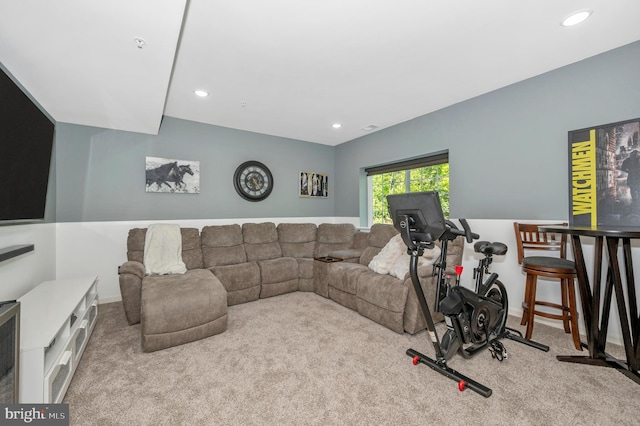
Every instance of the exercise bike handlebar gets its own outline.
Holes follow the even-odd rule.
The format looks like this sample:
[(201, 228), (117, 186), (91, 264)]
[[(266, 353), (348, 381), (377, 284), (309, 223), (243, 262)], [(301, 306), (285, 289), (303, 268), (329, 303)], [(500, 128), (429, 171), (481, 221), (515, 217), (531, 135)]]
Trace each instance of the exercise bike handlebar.
[(479, 235), (475, 233), (471, 232), (471, 230), (466, 219), (462, 218), (459, 220), (463, 228), (463, 230), (458, 229), (452, 222), (448, 221), (447, 222), (450, 226), (449, 232), (454, 235), (461, 235), (465, 236), (467, 243), (471, 243), (475, 239), (479, 239)]

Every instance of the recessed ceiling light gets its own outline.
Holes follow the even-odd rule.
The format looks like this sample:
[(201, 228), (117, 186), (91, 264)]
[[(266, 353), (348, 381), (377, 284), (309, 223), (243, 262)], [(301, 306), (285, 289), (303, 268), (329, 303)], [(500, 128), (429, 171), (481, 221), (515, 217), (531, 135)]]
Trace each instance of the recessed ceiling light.
[(378, 126), (371, 124), (366, 126), (362, 128), (361, 129), (361, 130), (369, 132), (370, 131), (372, 131), (378, 128)]
[(342, 127), (342, 124), (338, 123), (334, 123), (333, 125), (332, 123), (332, 127), (335, 129), (338, 129)]
[(194, 94), (200, 97), (205, 97), (209, 95), (210, 94), (206, 91), (202, 90), (196, 90), (195, 89)]
[(575, 12), (568, 16), (562, 21), (561, 25), (567, 27), (573, 26), (578, 24), (586, 20), (592, 14), (592, 10), (581, 10)]

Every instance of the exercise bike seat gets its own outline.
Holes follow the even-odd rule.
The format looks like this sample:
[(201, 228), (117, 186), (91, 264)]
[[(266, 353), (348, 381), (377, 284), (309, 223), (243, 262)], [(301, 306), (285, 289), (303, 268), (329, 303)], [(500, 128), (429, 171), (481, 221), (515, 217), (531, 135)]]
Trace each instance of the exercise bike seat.
[(502, 255), (506, 254), (507, 250), (507, 246), (505, 244), (498, 242), (479, 241), (474, 244), (474, 248), (475, 252), (484, 254), (485, 256), (498, 255)]

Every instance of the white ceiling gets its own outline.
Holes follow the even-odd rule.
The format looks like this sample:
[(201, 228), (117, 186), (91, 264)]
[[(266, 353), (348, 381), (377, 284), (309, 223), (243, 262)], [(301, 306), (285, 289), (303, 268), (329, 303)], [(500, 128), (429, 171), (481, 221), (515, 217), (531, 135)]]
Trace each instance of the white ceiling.
[[(640, 0), (623, 0), (245, 0), (1, 0), (0, 5), (0, 61), (56, 121), (152, 134), (157, 134), (163, 115), (216, 125), (330, 145), (335, 145), (369, 134), (361, 129), (369, 125), (385, 128), (640, 39)], [(560, 20), (571, 12), (587, 8), (595, 12), (587, 22), (572, 28), (561, 27)], [(192, 92), (204, 88), (211, 96), (198, 99)], [(147, 43), (140, 49), (133, 38), (142, 37)], [(341, 129), (332, 129), (333, 122), (343, 123)]]

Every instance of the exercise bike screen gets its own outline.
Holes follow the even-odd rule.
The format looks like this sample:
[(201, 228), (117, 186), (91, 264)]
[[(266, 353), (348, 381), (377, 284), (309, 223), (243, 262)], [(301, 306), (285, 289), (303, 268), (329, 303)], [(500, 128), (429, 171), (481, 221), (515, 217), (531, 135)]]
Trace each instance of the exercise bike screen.
[(387, 198), (389, 208), (389, 212), (395, 228), (402, 233), (399, 216), (409, 216), (413, 221), (409, 230), (432, 235), (434, 242), (446, 231), (445, 220), (440, 202), (438, 191), (429, 191), (427, 192), (416, 192), (412, 193), (388, 195)]

